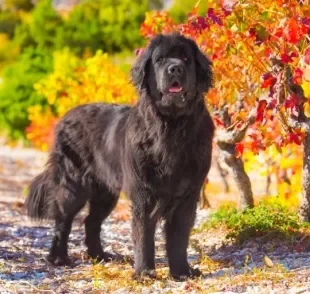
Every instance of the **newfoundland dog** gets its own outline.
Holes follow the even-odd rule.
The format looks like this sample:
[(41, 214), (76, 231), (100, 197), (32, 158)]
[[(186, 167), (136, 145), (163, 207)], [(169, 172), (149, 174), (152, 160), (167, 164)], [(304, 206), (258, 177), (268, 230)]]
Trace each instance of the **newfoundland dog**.
[(190, 267), (187, 258), (187, 250), (191, 228), (193, 226), (201, 188), (210, 167), (214, 126), (204, 102), (204, 95), (212, 85), (212, 76), (211, 63), (193, 41), (177, 34), (156, 36), (138, 58), (131, 71), (132, 81), (138, 91), (139, 99), (134, 107), (111, 104), (96, 103), (77, 107), (69, 111), (58, 124), (55, 131), (55, 142), (45, 170), (35, 178), (31, 184), (26, 204), (29, 216), (39, 219), (55, 219), (55, 233), (47, 260), (56, 266), (69, 264), (67, 243), (74, 217), (89, 202), (89, 213), (85, 220), (86, 242), (89, 256), (94, 259), (107, 261), (114, 256), (103, 251), (100, 236), (101, 225), (116, 205), (122, 189), (132, 202), (132, 236), (134, 247), (134, 267), (136, 276), (148, 276), (155, 277), (155, 256), (154, 237), (156, 225), (161, 218), (165, 221), (166, 248), (170, 271), (173, 278), (182, 279), (199, 275), (201, 271)]

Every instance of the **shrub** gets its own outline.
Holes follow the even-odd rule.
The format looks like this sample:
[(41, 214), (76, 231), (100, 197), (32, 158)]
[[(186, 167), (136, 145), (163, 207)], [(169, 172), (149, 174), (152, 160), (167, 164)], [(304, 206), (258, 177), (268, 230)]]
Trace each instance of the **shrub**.
[(13, 37), (15, 28), (21, 23), (23, 13), (32, 9), (34, 5), (33, 4), (31, 0), (4, 0), (0, 6), (0, 33), (2, 33), (6, 34), (11, 38)]
[(5, 65), (11, 63), (19, 54), (19, 49), (10, 42), (9, 37), (7, 34), (4, 34), (0, 33), (0, 72)]
[(22, 50), (30, 46), (47, 48), (51, 50), (59, 50), (64, 47), (68, 47), (74, 52), (80, 54), (90, 50), (93, 53), (100, 49), (106, 52), (118, 52), (125, 49), (131, 50), (142, 44), (143, 40), (139, 33), (140, 24), (144, 18), (144, 14), (148, 7), (148, 0), (142, 0), (137, 1), (123, 0), (119, 1), (109, 0), (84, 1), (73, 7), (72, 11), (66, 16), (62, 16), (52, 7), (52, 0), (41, 0), (33, 10), (30, 21), (23, 23), (16, 28), (14, 41), (20, 46)]
[(21, 10), (26, 11), (30, 11), (34, 6), (36, 1), (30, 0), (3, 0), (3, 6), (6, 10), (13, 11)]
[(0, 11), (0, 33), (2, 33), (6, 34), (11, 38), (12, 38), (15, 28), (20, 22), (20, 20), (16, 13), (14, 14), (10, 12), (5, 11), (1, 11), (1, 8)]
[(24, 129), (29, 123), (27, 110), (30, 106), (39, 104), (46, 105), (46, 100), (44, 96), (34, 91), (33, 86), (34, 84), (49, 72), (52, 71), (52, 56), (44, 50), (32, 49), (27, 49), (20, 57), (17, 61), (6, 68), (3, 73), (3, 83), (0, 87), (0, 126), (5, 129), (9, 136), (14, 139), (24, 138)]
[(260, 237), (268, 234), (283, 235), (289, 236), (289, 235), (298, 231), (303, 225), (299, 220), (299, 218), (296, 212), (281, 204), (276, 200), (270, 200), (266, 201), (263, 201), (257, 206), (253, 208), (249, 208), (242, 212), (237, 210), (233, 206), (229, 205), (221, 207), (218, 211), (211, 215), (210, 220), (205, 223), (201, 226), (201, 230), (207, 229), (211, 227), (216, 227), (220, 225), (224, 225), (228, 228), (230, 232), (227, 236), (227, 238), (231, 238), (241, 243), (252, 237)]
[(28, 22), (24, 22), (19, 26), (16, 29), (14, 38), (14, 42), (18, 44), (22, 51), (30, 47), (38, 47), (47, 49), (54, 50), (62, 48), (63, 33), (63, 21), (61, 17), (55, 10), (52, 6), (52, 0), (41, 0), (36, 6), (33, 10)]
[[(136, 96), (134, 87), (130, 84), (128, 74), (123, 72), (120, 68), (117, 67), (109, 60), (108, 55), (98, 51), (95, 56), (85, 60), (81, 60), (77, 58), (68, 51), (64, 51), (54, 56), (54, 72), (49, 75), (40, 81), (35, 85), (36, 93), (45, 97), (49, 106), (48, 108), (36, 107), (32, 107), (29, 111), (29, 118), (31, 123), (27, 130), (27, 138), (37, 147), (44, 150), (48, 149), (47, 142), (52, 143), (52, 130), (56, 121), (72, 108), (78, 105), (93, 102), (122, 103), (131, 104), (135, 102)], [(51, 119), (42, 121), (45, 115)]]
[(74, 49), (79, 53), (83, 52), (85, 49), (89, 49), (93, 52), (100, 49), (106, 52), (118, 52), (125, 49), (134, 49), (142, 44), (142, 38), (139, 33), (139, 29), (140, 25), (144, 19), (144, 14), (148, 7), (148, 1), (144, 0), (135, 1), (127, 0), (118, 1), (110, 0), (100, 0), (96, 1), (86, 1), (74, 7), (64, 25), (64, 45)]

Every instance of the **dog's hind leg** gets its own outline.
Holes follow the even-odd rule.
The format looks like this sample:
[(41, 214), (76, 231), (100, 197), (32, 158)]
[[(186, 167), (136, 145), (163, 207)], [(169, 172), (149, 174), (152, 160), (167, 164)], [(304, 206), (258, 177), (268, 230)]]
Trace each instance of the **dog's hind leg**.
[(72, 225), (73, 220), (76, 215), (83, 207), (86, 204), (87, 198), (85, 198), (85, 191), (72, 191), (64, 187), (58, 187), (57, 191), (59, 196), (55, 202), (55, 230), (51, 248), (47, 259), (49, 262), (55, 265), (70, 265), (70, 260), (68, 256), (68, 240)]
[(112, 193), (108, 188), (102, 185), (96, 189), (96, 193), (93, 194), (89, 204), (89, 213), (85, 221), (85, 226), (86, 236), (85, 243), (87, 247), (89, 257), (90, 257), (98, 261), (104, 260), (105, 261), (109, 261), (116, 258), (115, 256), (103, 251), (100, 238), (101, 226), (102, 222), (109, 216), (113, 209), (116, 205), (119, 197), (119, 193)]

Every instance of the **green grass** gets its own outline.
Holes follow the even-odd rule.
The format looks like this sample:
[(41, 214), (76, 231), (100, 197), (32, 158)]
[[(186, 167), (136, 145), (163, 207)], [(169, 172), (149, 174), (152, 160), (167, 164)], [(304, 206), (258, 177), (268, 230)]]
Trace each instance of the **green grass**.
[(211, 228), (215, 228), (224, 225), (229, 231), (227, 238), (231, 238), (241, 243), (242, 243), (252, 237), (259, 237), (267, 235), (278, 235), (288, 237), (296, 235), (303, 228), (309, 227), (309, 223), (302, 223), (299, 219), (297, 212), (278, 202), (268, 200), (270, 201), (263, 201), (257, 206), (253, 208), (249, 208), (244, 211), (238, 211), (233, 205), (226, 205), (221, 207), (209, 217), (211, 219), (201, 225), (199, 231), (207, 230)]

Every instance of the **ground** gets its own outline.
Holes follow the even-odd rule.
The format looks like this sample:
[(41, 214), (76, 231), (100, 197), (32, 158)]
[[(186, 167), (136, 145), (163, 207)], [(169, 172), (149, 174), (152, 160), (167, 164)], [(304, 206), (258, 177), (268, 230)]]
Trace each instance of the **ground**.
[[(83, 242), (84, 236), (83, 221), (88, 209), (85, 209), (75, 220), (69, 243), (69, 253), (74, 263), (74, 267), (54, 267), (47, 264), (45, 258), (52, 236), (52, 222), (36, 223), (27, 218), (23, 205), (27, 185), (32, 178), (41, 171), (47, 155), (32, 149), (14, 148), (0, 146), (0, 293), (161, 293), (302, 293), (310, 293), (310, 248), (304, 244), (305, 237), (295, 240), (281, 240), (268, 236), (249, 240), (241, 246), (225, 238), (227, 231), (220, 228), (204, 231), (193, 231), (189, 253), (189, 259), (194, 266), (199, 266), (205, 275), (200, 278), (183, 282), (177, 282), (170, 279), (164, 254), (164, 240), (160, 226), (158, 230), (156, 242), (156, 251), (158, 279), (139, 282), (132, 279), (133, 270), (130, 262), (119, 264), (113, 263), (94, 265), (87, 258)], [(122, 197), (116, 209), (103, 225), (102, 238), (106, 250), (132, 256), (132, 247), (130, 225), (130, 211), (128, 201)], [(198, 209), (196, 228), (209, 217), (210, 210)], [(215, 196), (210, 194), (211, 205), (228, 196), (220, 193)], [(221, 185), (216, 169), (212, 170), (209, 180)]]

